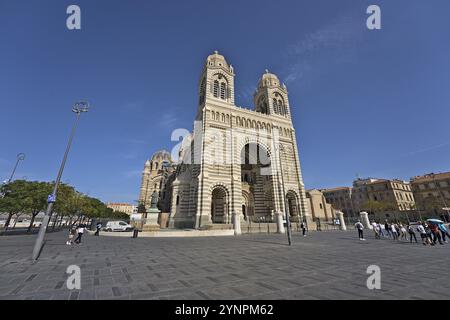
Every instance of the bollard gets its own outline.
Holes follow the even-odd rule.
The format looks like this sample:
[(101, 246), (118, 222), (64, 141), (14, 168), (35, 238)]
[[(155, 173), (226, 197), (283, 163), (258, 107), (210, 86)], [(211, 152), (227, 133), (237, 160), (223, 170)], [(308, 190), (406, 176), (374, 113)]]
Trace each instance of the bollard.
[(137, 238), (138, 236), (139, 229), (138, 231), (138, 229), (134, 229), (133, 232), (133, 238)]

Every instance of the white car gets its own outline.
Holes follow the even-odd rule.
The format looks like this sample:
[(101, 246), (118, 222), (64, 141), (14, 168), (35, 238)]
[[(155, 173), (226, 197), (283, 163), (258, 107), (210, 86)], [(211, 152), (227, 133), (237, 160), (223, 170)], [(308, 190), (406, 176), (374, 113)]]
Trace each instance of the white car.
[(104, 230), (109, 232), (118, 231), (129, 231), (133, 230), (133, 226), (123, 221), (109, 221), (111, 222), (107, 222), (106, 227), (105, 225)]

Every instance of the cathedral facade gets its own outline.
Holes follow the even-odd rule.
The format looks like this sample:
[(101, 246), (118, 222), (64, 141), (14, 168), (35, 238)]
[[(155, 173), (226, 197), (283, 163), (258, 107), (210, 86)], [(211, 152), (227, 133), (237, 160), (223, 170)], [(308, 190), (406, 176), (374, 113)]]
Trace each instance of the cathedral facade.
[(157, 152), (145, 165), (140, 192), (140, 203), (147, 207), (153, 190), (159, 192), (159, 209), (169, 213), (169, 228), (212, 228), (216, 225), (233, 228), (236, 234), (241, 234), (241, 224), (262, 221), (275, 223), (279, 232), (284, 232), (284, 225), (283, 221), (287, 213), (293, 222), (303, 221), (308, 223), (310, 219), (302, 176), (295, 133), (291, 117), (291, 109), (286, 86), (280, 82), (277, 76), (267, 71), (260, 78), (254, 97), (254, 109), (249, 109), (236, 106), (234, 98), (234, 69), (223, 56), (216, 52), (207, 58), (200, 78), (198, 89), (198, 103), (193, 132), (184, 138), (180, 148), (175, 152), (178, 159), (174, 161), (173, 156), (166, 151)]

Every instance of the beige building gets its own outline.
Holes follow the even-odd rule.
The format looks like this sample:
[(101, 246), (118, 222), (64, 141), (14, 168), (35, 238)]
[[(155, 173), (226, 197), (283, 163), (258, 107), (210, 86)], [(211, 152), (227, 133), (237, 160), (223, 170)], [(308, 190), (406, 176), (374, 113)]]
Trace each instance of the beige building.
[(441, 213), (450, 211), (449, 209), (450, 205), (450, 172), (446, 172), (444, 173), (440, 173), (434, 174), (432, 173), (420, 176), (413, 177), (411, 180), (411, 186), (416, 202), (417, 209), (428, 211), (436, 211)]
[(327, 202), (331, 204), (336, 210), (340, 210), (344, 213), (346, 217), (351, 217), (358, 216), (359, 212), (355, 211), (352, 200), (352, 187), (335, 187), (337, 188), (325, 189), (320, 190), (323, 194)]
[[(199, 97), (193, 133), (184, 139), (176, 161), (176, 168), (172, 175), (173, 179), (167, 186), (167, 190), (171, 189), (170, 214), (169, 226), (179, 228), (193, 227), (198, 228), (219, 224), (233, 228), (238, 235), (241, 231), (241, 224), (251, 220), (263, 219), (276, 222), (280, 232), (284, 232), (283, 221), (284, 214), (288, 209), (292, 221), (311, 221), (301, 172), (295, 128), (293, 126), (287, 88), (275, 75), (266, 71), (260, 79), (254, 97), (254, 109), (244, 108), (235, 105), (234, 69), (223, 56), (216, 52), (206, 59), (199, 81), (198, 92)], [(141, 191), (141, 199), (146, 197), (142, 195), (145, 186)]]
[(107, 207), (110, 208), (115, 211), (120, 212), (127, 213), (125, 214), (131, 215), (137, 212), (137, 206), (127, 203), (107, 203)]
[(151, 204), (151, 198), (154, 191), (158, 192), (159, 197), (158, 208), (163, 212), (170, 212), (171, 194), (171, 179), (173, 179), (173, 175), (175, 168), (171, 155), (168, 151), (163, 150), (155, 153), (152, 158), (147, 160), (144, 166), (144, 169), (142, 173), (141, 185), (139, 199), (139, 205), (144, 205), (146, 209), (149, 209)]
[(353, 181), (352, 194), (352, 204), (354, 209), (357, 214), (360, 214), (358, 213), (364, 210), (364, 208), (365, 204), (369, 201), (369, 197), (367, 187), (368, 183), (369, 184), (377, 181), (381, 179), (369, 178), (367, 178), (363, 179), (359, 178)]
[(376, 209), (373, 211), (404, 211), (413, 210), (415, 207), (415, 203), (413, 194), (409, 183), (404, 181), (398, 180), (391, 180), (381, 179), (374, 182), (367, 184), (368, 197), (371, 202), (378, 202), (383, 204), (385, 206), (381, 210)]
[(329, 203), (324, 195), (321, 191), (316, 189), (306, 191), (306, 196), (308, 200), (308, 211), (310, 212), (312, 220), (316, 223), (318, 219), (323, 222), (333, 222), (336, 218), (336, 211), (333, 206)]

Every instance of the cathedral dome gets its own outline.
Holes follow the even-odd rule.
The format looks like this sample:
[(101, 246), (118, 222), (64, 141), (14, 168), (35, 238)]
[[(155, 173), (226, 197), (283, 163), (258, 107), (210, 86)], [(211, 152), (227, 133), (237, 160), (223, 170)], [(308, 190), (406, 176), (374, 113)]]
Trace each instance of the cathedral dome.
[(206, 61), (208, 62), (206, 62), (208, 66), (223, 67), (229, 69), (229, 66), (224, 56), (218, 53), (218, 51), (215, 51), (214, 54), (209, 55)]
[(153, 154), (151, 161), (154, 162), (155, 160), (159, 160), (159, 161), (163, 160), (167, 160), (171, 162), (172, 162), (171, 155), (167, 150), (162, 150)]
[(278, 78), (275, 74), (271, 73), (266, 69), (259, 82), (258, 86), (259, 88), (263, 87), (272, 86), (276, 86), (280, 85), (280, 82)]

